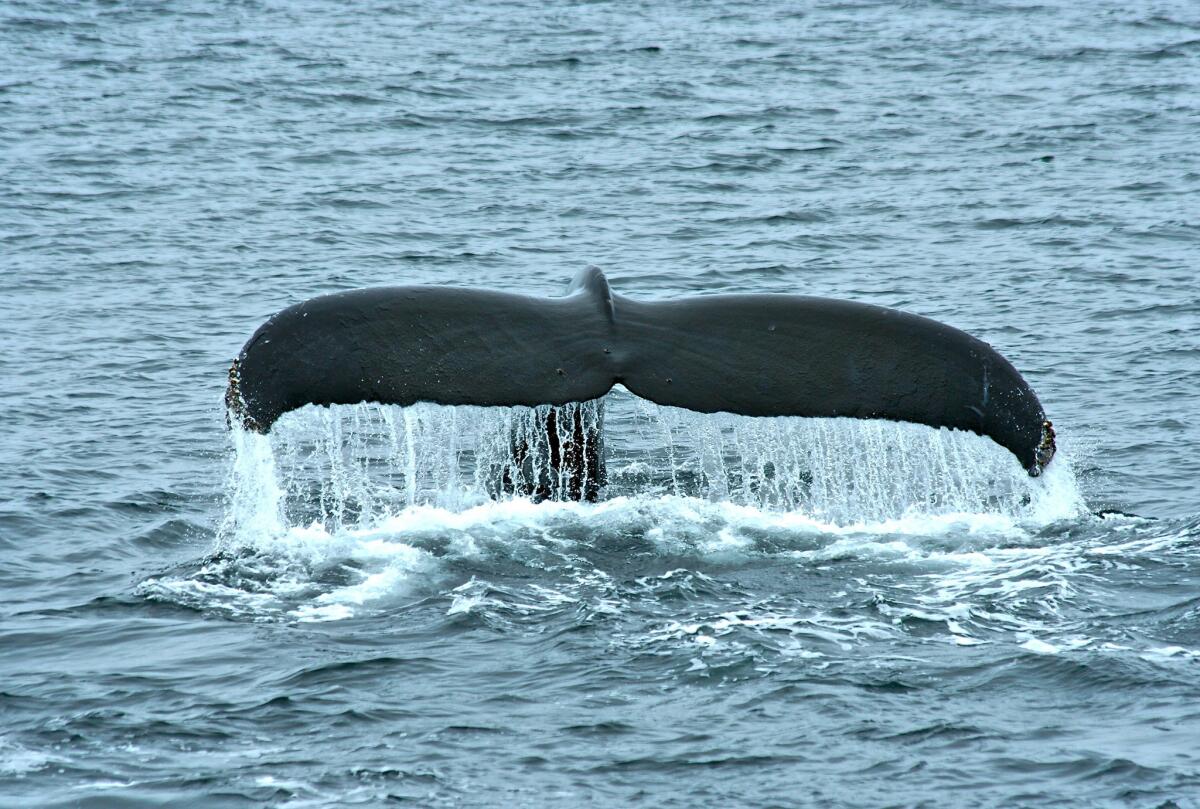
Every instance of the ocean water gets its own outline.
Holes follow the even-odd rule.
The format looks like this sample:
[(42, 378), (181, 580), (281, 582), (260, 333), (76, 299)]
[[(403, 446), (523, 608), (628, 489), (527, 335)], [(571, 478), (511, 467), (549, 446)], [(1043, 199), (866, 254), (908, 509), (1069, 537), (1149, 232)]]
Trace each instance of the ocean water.
[[(0, 0), (0, 553), (0, 807), (464, 806), (1200, 807), (1200, 232), (1200, 7), (1193, 2), (490, 2)], [(385, 283), (461, 284), (553, 295), (586, 264), (600, 265), (621, 294), (647, 298), (732, 291), (809, 293), (899, 307), (967, 329), (1005, 353), (1033, 385), (1060, 433), (1060, 456), (1034, 481), (988, 439), (908, 425), (694, 415), (610, 393), (606, 414), (610, 482), (598, 504), (491, 499), (487, 459), (520, 411), (420, 406), (308, 408), (285, 417), (268, 438), (228, 431), (221, 399), (229, 360), (270, 313), (317, 293)]]

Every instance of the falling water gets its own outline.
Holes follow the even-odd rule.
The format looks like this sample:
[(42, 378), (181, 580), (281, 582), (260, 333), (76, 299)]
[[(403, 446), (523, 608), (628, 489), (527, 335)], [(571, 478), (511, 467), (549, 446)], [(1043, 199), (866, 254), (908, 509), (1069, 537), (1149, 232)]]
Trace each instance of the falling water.
[[(422, 404), (406, 407), (372, 405), (310, 407), (284, 416), (267, 437), (236, 431), (230, 494), (233, 502), (223, 534), (272, 534), (289, 525), (320, 524), (329, 530), (370, 526), (417, 505), (458, 512), (497, 499), (520, 497), (506, 482), (522, 477), (548, 482), (551, 499), (566, 499), (567, 474), (557, 474), (548, 448), (546, 420), (553, 410), (561, 416), (551, 426), (582, 420), (588, 434), (603, 437), (602, 452), (608, 472), (601, 497), (677, 495), (774, 511), (798, 512), (829, 524), (845, 525), (915, 516), (986, 513), (1040, 522), (1076, 513), (1081, 503), (1067, 459), (1062, 454), (1040, 479), (1029, 478), (1010, 454), (986, 438), (965, 432), (883, 421), (701, 414), (653, 404), (618, 389), (599, 402), (563, 406), (492, 408)], [(554, 438), (561, 445), (570, 439), (561, 433)]]

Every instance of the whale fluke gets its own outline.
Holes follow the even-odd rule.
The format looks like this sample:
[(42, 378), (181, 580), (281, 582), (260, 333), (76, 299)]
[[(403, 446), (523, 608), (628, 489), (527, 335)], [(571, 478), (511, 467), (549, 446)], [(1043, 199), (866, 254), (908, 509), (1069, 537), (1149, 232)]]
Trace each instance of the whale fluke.
[(840, 300), (781, 294), (714, 295), (663, 301), (639, 301), (614, 294), (600, 270), (590, 267), (574, 278), (563, 297), (543, 298), (495, 291), (429, 286), (371, 288), (316, 297), (280, 311), (255, 332), (232, 365), (226, 399), (230, 411), (246, 428), (266, 433), (282, 414), (307, 404), (351, 404), (366, 401), (402, 405), (425, 401), (454, 405), (561, 405), (598, 399), (617, 384), (654, 403), (704, 412), (725, 412), (753, 416), (845, 417), (892, 420), (973, 431), (1008, 449), (1031, 475), (1038, 475), (1055, 454), (1054, 433), (1034, 392), (1011, 364), (988, 344), (940, 322), (889, 308)]

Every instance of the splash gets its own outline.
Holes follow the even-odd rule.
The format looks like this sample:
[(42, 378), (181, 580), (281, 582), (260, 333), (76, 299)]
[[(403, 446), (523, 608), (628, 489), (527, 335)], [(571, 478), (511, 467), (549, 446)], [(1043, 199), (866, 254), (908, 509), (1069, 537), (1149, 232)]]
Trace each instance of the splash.
[[(454, 619), (523, 620), (526, 608), (539, 615), (575, 597), (579, 609), (602, 611), (625, 600), (594, 580), (628, 565), (652, 567), (664, 559), (735, 565), (757, 556), (787, 558), (791, 564), (816, 568), (833, 564), (910, 565), (936, 576), (946, 568), (973, 581), (980, 563), (975, 547), (1025, 547), (1045, 525), (1079, 515), (1084, 506), (1065, 452), (1037, 479), (1027, 476), (1009, 453), (979, 435), (915, 425), (842, 419), (757, 418), (697, 413), (653, 405), (618, 389), (601, 401), (559, 408), (356, 405), (300, 409), (281, 418), (268, 436), (234, 429), (225, 518), (214, 553), (191, 565), (142, 584), (145, 595), (249, 620), (336, 621), (397, 606), (451, 587)], [(573, 434), (603, 434), (603, 464), (594, 467), (599, 479), (573, 483), (597, 486), (599, 502), (578, 502), (569, 496), (572, 482), (556, 475), (553, 451), (571, 442)], [(496, 584), (472, 578), (478, 573), (515, 566), (543, 571), (558, 593), (492, 591)], [(937, 598), (912, 607), (931, 614), (962, 598), (951, 583), (931, 582)]]
[(290, 526), (319, 525), (330, 531), (369, 529), (419, 505), (459, 513), (490, 502), (520, 499), (519, 480), (553, 499), (566, 499), (566, 475), (557, 475), (546, 425), (583, 424), (602, 437), (607, 478), (585, 482), (598, 487), (603, 499), (679, 496), (772, 512), (799, 514), (830, 526), (924, 522), (973, 515), (1039, 525), (1078, 514), (1083, 504), (1068, 458), (1060, 456), (1041, 478), (1030, 478), (1004, 449), (975, 434), (894, 422), (703, 414), (655, 405), (618, 390), (599, 403), (550, 407), (489, 408), (422, 404), (406, 407), (367, 405), (305, 408), (282, 417), (268, 437), (235, 430), (229, 516), (221, 536), (255, 540), (281, 535)]

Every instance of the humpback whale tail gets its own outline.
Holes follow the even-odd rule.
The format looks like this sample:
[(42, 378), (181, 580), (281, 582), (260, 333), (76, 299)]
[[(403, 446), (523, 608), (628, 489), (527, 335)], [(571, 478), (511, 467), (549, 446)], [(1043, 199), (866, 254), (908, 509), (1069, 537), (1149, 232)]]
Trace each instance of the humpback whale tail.
[[(277, 312), (249, 339), (230, 369), (226, 401), (230, 413), (249, 429), (266, 433), (282, 414), (307, 404), (351, 404), (365, 401), (403, 405), (424, 401), (455, 405), (564, 405), (595, 402), (617, 383), (650, 402), (702, 412), (724, 412), (753, 416), (844, 417), (893, 420), (973, 431), (1008, 449), (1031, 475), (1038, 475), (1054, 456), (1054, 431), (1033, 391), (1012, 365), (986, 343), (940, 322), (889, 308), (838, 300), (779, 294), (732, 294), (650, 302), (615, 295), (600, 270), (589, 267), (574, 278), (563, 297), (543, 298), (494, 291), (428, 286), (369, 288), (316, 297)], [(581, 410), (550, 409), (542, 448), (562, 479), (550, 483), (525, 474), (504, 484), (509, 490), (592, 499), (603, 479), (598, 418), (583, 418)], [(537, 448), (514, 442), (514, 460)]]

